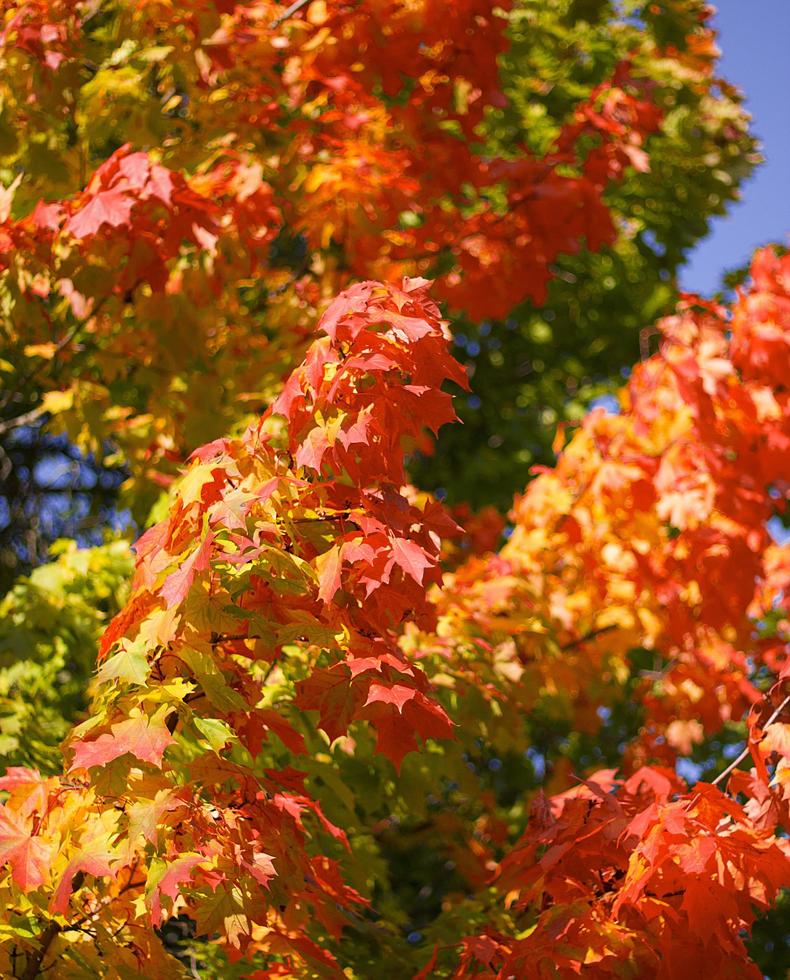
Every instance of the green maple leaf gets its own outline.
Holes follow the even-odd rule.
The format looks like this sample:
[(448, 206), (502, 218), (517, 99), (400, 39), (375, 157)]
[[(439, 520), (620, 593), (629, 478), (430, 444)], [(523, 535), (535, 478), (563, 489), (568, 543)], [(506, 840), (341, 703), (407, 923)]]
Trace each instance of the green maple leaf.
[(199, 730), (214, 752), (218, 752), (229, 742), (238, 740), (235, 734), (228, 724), (218, 719), (210, 718), (202, 718), (196, 717), (194, 720), (195, 727)]
[(178, 655), (191, 669), (197, 681), (211, 703), (222, 712), (228, 712), (236, 710), (244, 710), (247, 706), (243, 698), (229, 686), (224, 675), (211, 656), (201, 651), (191, 648), (180, 649)]
[(98, 672), (98, 679), (103, 682), (115, 679), (140, 685), (145, 685), (149, 674), (149, 666), (144, 643), (136, 641), (129, 644), (111, 657), (102, 665)]

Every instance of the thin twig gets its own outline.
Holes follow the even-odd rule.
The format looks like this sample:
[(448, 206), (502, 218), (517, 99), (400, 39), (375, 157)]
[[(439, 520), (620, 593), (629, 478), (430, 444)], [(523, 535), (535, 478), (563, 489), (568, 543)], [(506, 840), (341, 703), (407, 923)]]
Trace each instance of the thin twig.
[[(107, 293), (96, 303), (85, 319), (79, 321), (62, 336), (55, 346), (51, 360), (53, 366), (57, 359), (58, 355), (67, 347), (80, 331), (86, 325), (99, 314), (101, 310), (112, 294)], [(47, 361), (35, 360), (32, 365), (16, 382), (16, 390), (9, 389), (0, 399), (0, 409), (4, 408), (13, 398), (17, 394), (21, 394), (21, 389), (38, 374)]]
[[(711, 782), (711, 785), (716, 785), (725, 778), (746, 758), (750, 751), (750, 746), (747, 740), (747, 745), (737, 758), (721, 773)], [(790, 695), (788, 695), (772, 714), (766, 723), (762, 726), (763, 730), (767, 729), (779, 716), (784, 709), (790, 702)]]
[(96, 918), (101, 912), (128, 891), (139, 887), (143, 887), (146, 883), (146, 879), (139, 881), (132, 881), (139, 865), (139, 859), (136, 859), (130, 869), (130, 877), (126, 884), (119, 889), (116, 895), (111, 897), (100, 904), (99, 908), (82, 916), (65, 927), (66, 931), (72, 929), (76, 929), (92, 919)]
[(643, 328), (639, 333), (640, 360), (644, 361), (650, 358), (650, 337), (659, 332), (655, 328), (651, 327)]
[[(16, 390), (9, 390), (0, 401), (0, 408), (4, 408), (8, 404), (15, 394), (20, 393), (22, 388), (37, 375), (41, 369), (44, 362), (36, 361), (28, 371), (24, 373), (18, 381)], [(57, 356), (74, 338), (86, 321), (79, 321), (56, 344), (51, 361), (54, 362)]]
[(659, 670), (658, 669), (650, 670), (642, 670), (638, 673), (640, 677), (654, 681), (659, 681), (665, 678), (668, 674), (678, 663), (678, 659), (674, 658), (667, 662), (665, 666)]
[(580, 646), (589, 641), (618, 628), (617, 624), (609, 624), (609, 625), (591, 630), (582, 636), (560, 647), (560, 652), (566, 652)]
[(268, 669), (265, 673), (261, 681), (261, 687), (265, 687), (270, 677), (274, 670), (280, 663), (280, 658), (276, 657), (270, 664)]
[(212, 634), (210, 642), (210, 646), (216, 646), (226, 642), (230, 642), (252, 640), (259, 640), (263, 637), (257, 634), (251, 634), (240, 633), (236, 634)]
[(191, 976), (197, 980), (202, 980), (198, 967), (198, 961), (194, 951), (190, 948), (189, 953), (190, 961), (189, 966)]
[(296, 13), (310, 1), (308, 0), (295, 0), (281, 15), (270, 24), (270, 29), (274, 30), (280, 26), (285, 21)]
[(344, 511), (331, 515), (327, 515), (314, 517), (300, 518), (289, 518), (291, 524), (302, 524), (323, 523), (347, 520), (351, 516), (350, 511)]

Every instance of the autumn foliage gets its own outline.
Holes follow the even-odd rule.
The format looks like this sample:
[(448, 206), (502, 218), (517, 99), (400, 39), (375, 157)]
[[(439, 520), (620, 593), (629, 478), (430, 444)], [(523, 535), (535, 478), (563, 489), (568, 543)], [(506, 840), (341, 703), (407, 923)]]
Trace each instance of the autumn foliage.
[[(269, 403), (308, 347), (318, 315), (339, 291), (361, 278), (397, 282), (405, 275), (436, 278), (434, 295), (475, 320), (505, 317), (525, 299), (542, 302), (559, 258), (614, 244), (619, 219), (605, 198), (629, 176), (649, 171), (646, 140), (658, 133), (665, 111), (653, 98), (705, 100), (697, 123), (711, 130), (709, 154), (740, 139), (746, 122), (726, 96), (714, 98), (713, 47), (703, 14), (687, 50), (657, 58), (656, 41), (635, 37), (628, 50), (607, 52), (598, 81), (574, 99), (536, 149), (528, 145), (529, 129), (516, 125), (516, 143), (500, 139), (492, 122), (507, 104), (498, 59), (508, 49), (508, 5), (479, 0), (409, 3), (312, 2), (285, 19), (283, 6), (270, 0), (234, 4), (207, 0), (186, 7), (161, 0), (101, 3), (21, 0), (5, 4), (0, 49), (4, 67), (0, 157), (16, 174), (0, 201), (0, 277), (6, 296), (5, 342), (26, 384), (35, 380), (44, 399), (38, 402), (80, 445), (100, 454), (109, 437), (136, 474), (132, 501), (144, 518), (154, 484), (166, 484), (187, 454)], [(672, 67), (668, 77), (651, 78), (655, 63)]]
[[(658, 162), (672, 100), (695, 99), (714, 142), (735, 146), (743, 130), (725, 83), (714, 82), (709, 12), (693, 0), (646, 6), (642, 46), (619, 52), (537, 144), (500, 138), (508, 123), (503, 66), (527, 3), (433, 2), (192, 3), (19, 1), (3, 5), (0, 157), (15, 173), (0, 196), (0, 275), (10, 387), (0, 395), (0, 434), (43, 422), (129, 467), (126, 501), (147, 529), (136, 539), (134, 575), (119, 610), (102, 629), (87, 709), (65, 739), (59, 769), (29, 711), (0, 717), (0, 748), (16, 761), (0, 777), (0, 968), (5, 976), (102, 977), (629, 977), (762, 977), (748, 946), (751, 930), (790, 886), (790, 667), (787, 660), (790, 555), (775, 533), (787, 500), (790, 447), (790, 257), (761, 249), (731, 302), (682, 296), (620, 391), (617, 412), (597, 408), (555, 434), (555, 465), (538, 467), (506, 517), (412, 487), (409, 474), (475, 384), (453, 345), (454, 322), (511, 328), (514, 312), (545, 303), (569, 256), (629, 254), (637, 235), (613, 202)], [(123, 545), (94, 557), (117, 565), (104, 581), (87, 562), (77, 577), (88, 599), (71, 599), (45, 653), (61, 677), (74, 634), (99, 632), (108, 595), (119, 608)], [(9, 620), (33, 603), (22, 588), (1, 607)], [(0, 672), (2, 698), (25, 680)], [(168, 939), (171, 924), (184, 925), (188, 942)], [(70, 580), (69, 550), (53, 578)]]
[[(556, 467), (538, 476), (515, 506), (513, 535), (498, 555), (472, 559), (446, 580), (438, 605), (446, 626), (434, 641), (440, 656), (459, 666), (458, 691), (486, 680), (486, 696), (501, 709), (494, 724), (509, 724), (517, 711), (529, 711), (542, 691), (552, 692), (575, 730), (595, 732), (621, 693), (631, 650), (652, 651), (652, 670), (643, 670), (632, 692), (644, 706), (644, 724), (625, 752), (621, 770), (602, 769), (568, 791), (533, 799), (526, 831), (492, 876), (512, 917), (516, 939), (491, 930), (465, 942), (461, 971), (481, 966), (495, 975), (572, 975), (581, 963), (595, 966), (597, 976), (620, 975), (625, 960), (639, 976), (691, 976), (703, 958), (712, 976), (760, 976), (747, 962), (741, 934), (788, 883), (786, 755), (790, 698), (786, 694), (788, 547), (774, 545), (766, 527), (783, 487), (790, 436), (789, 395), (773, 374), (766, 351), (786, 364), (790, 355), (790, 263), (766, 249), (752, 263), (752, 285), (729, 310), (689, 298), (679, 315), (663, 321), (661, 351), (635, 369), (618, 415), (592, 412), (561, 452)], [(747, 716), (751, 774), (738, 770), (688, 789), (675, 772), (675, 762), (732, 719)]]
[[(428, 605), (425, 586), (437, 579), (440, 538), (455, 527), (436, 503), (403, 493), (401, 457), (424, 423), (437, 427), (453, 416), (441, 382), (460, 373), (447, 354), (445, 329), (421, 282), (407, 281), (402, 290), (370, 283), (352, 288), (328, 308), (318, 339), (268, 414), (239, 440), (224, 440), (198, 450), (171, 503), (170, 516), (140, 539), (133, 595), (106, 634), (91, 716), (69, 739), (69, 773), (63, 780), (16, 768), (2, 779), (11, 796), (2, 813), (8, 892), (72, 944), (90, 922), (83, 959), (116, 955), (131, 966), (161, 961), (151, 929), (176, 905), (238, 952), (273, 954), (289, 970), (335, 969), (333, 956), (307, 935), (317, 925), (332, 937), (370, 901), (345, 882), (334, 849), (347, 843), (345, 832), (327, 819), (296, 768), (266, 765), (278, 744), (298, 759), (306, 742), (288, 715), (296, 708), (332, 741), (349, 737), (349, 724), (364, 719), (377, 734), (377, 749), (396, 764), (424, 738), (453, 738), (453, 725), (430, 682), (439, 670), (453, 678), (462, 705), (467, 684), (517, 712), (541, 685), (578, 685), (576, 725), (589, 728), (589, 694), (605, 707), (625, 651), (640, 645), (662, 657), (662, 697), (644, 687), (649, 719), (623, 763), (627, 778), (602, 770), (565, 792), (532, 800), (526, 832), (490, 873), (516, 932), (488, 926), (477, 938), (460, 938), (458, 974), (555, 975), (595, 963), (597, 973), (682, 976), (702, 955), (719, 976), (748, 972), (741, 932), (788, 881), (790, 857), (776, 831), (788, 822), (784, 785), (783, 673), (775, 651), (787, 622), (755, 640), (756, 623), (780, 602), (786, 571), (764, 530), (790, 434), (787, 394), (772, 392), (771, 358), (789, 354), (787, 263), (766, 251), (755, 261), (753, 286), (727, 319), (721, 307), (693, 308), (664, 323), (663, 350), (636, 370), (619, 416), (594, 413), (562, 452), (557, 468), (538, 477), (514, 511), (516, 530), (500, 555), (469, 559)], [(750, 710), (749, 745), (755, 769), (731, 776), (735, 797), (703, 781), (689, 791), (668, 764), (730, 715)], [(779, 676), (765, 697), (749, 682), (747, 660), (762, 661)], [(438, 664), (423, 670), (396, 643), (406, 620), (406, 648), (439, 647)], [(293, 698), (266, 697), (275, 671), (292, 682)], [(730, 577), (739, 583), (722, 597), (701, 587)], [(731, 465), (748, 451), (750, 467)]]
[[(440, 532), (452, 525), (434, 502), (413, 503), (401, 491), (403, 450), (423, 428), (417, 418), (439, 425), (453, 417), (450, 398), (439, 390), (447, 376), (463, 380), (448, 354), (445, 330), (421, 282), (406, 283), (403, 291), (370, 283), (355, 287), (331, 305), (321, 322), (327, 337), (316, 342), (268, 415), (238, 440), (224, 440), (198, 450), (166, 521), (150, 529), (137, 544), (137, 570), (129, 603), (104, 634), (93, 715), (70, 741), (68, 778), (43, 780), (28, 770), (11, 770), (2, 785), (12, 792), (0, 843), (14, 885), (24, 893), (55, 883), (51, 862), (66, 863), (46, 908), (64, 918), (61, 931), (104, 908), (109, 917), (83, 957), (109, 957), (121, 931), (130, 931), (120, 962), (153, 965), (155, 937), (133, 921), (141, 888), (145, 891), (145, 921), (155, 927), (180, 895), (188, 896), (201, 933), (231, 928), (231, 944), (243, 953), (253, 946), (320, 966), (332, 961), (305, 933), (315, 919), (332, 935), (342, 928), (338, 906), (367, 906), (367, 900), (343, 883), (337, 861), (324, 854), (308, 856), (309, 815), (329, 838), (348, 846), (344, 831), (327, 820), (294, 767), (258, 769), (272, 736), (297, 756), (305, 751), (304, 739), (278, 703), (261, 704), (274, 670), (298, 677), (296, 707), (319, 710), (317, 724), (334, 740), (356, 719), (367, 719), (377, 731), (380, 749), (396, 763), (424, 737), (451, 737), (452, 724), (430, 693), (425, 676), (399, 653), (396, 629), (405, 617), (432, 622), (425, 586), (437, 579)], [(287, 421), (290, 445), (279, 446), (271, 424), (279, 413)], [(108, 883), (101, 899), (89, 886), (76, 895), (75, 877)], [(168, 749), (181, 757), (172, 765), (163, 759)], [(269, 937), (259, 946), (254, 929)]]

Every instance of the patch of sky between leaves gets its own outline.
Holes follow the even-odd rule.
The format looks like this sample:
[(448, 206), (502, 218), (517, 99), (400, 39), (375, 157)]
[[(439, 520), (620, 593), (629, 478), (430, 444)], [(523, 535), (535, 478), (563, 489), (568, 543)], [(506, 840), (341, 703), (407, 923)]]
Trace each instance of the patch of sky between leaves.
[(774, 516), (767, 521), (766, 527), (771, 537), (777, 545), (783, 545), (790, 540), (790, 528), (785, 527), (780, 517)]
[(679, 758), (676, 762), (676, 773), (689, 784), (692, 785), (701, 779), (704, 767), (687, 758)]
[(607, 414), (611, 414), (616, 415), (620, 414), (620, 404), (617, 398), (611, 394), (604, 394), (593, 399), (590, 403), (589, 407), (591, 410), (597, 408), (603, 408)]

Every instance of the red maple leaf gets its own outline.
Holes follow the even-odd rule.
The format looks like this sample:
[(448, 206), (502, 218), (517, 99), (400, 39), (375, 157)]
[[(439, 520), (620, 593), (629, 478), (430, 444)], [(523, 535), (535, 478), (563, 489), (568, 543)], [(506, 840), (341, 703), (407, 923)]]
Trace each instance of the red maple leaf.
[(161, 765), (164, 750), (175, 741), (167, 728), (164, 720), (139, 715), (127, 719), (111, 726), (111, 732), (103, 734), (93, 741), (79, 741), (74, 744), (74, 757), (70, 770), (104, 765), (128, 753), (157, 767)]

